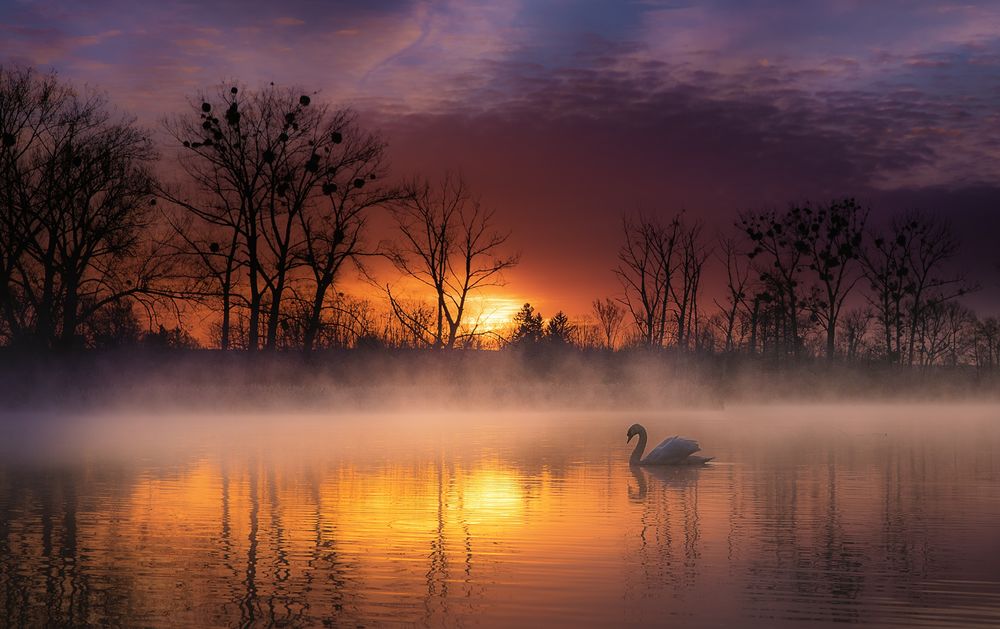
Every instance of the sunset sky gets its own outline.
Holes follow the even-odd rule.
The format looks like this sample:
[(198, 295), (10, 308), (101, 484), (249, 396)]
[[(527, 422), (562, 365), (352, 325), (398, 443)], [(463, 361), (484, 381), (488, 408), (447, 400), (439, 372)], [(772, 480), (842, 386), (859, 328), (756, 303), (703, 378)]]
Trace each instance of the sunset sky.
[(950, 215), (965, 244), (961, 265), (984, 288), (969, 301), (978, 308), (1000, 309), (1000, 202), (1000, 2), (801, 0), (636, 1), (347, 2), (230, 0), (210, 2), (96, 0), (92, 2), (5, 0), (0, 5), (0, 60), (56, 69), (64, 79), (105, 89), (116, 104), (153, 129), (201, 88), (236, 79), (252, 86), (274, 83), (297, 85), (332, 102), (358, 108), (365, 122), (387, 135), (394, 170), (400, 175), (461, 170), (497, 213), (523, 255), (504, 292), (513, 299), (533, 301), (547, 315), (560, 308), (576, 315), (588, 311), (590, 300), (619, 292), (613, 273), (622, 213), (640, 211), (668, 216), (682, 209), (707, 221), (710, 232), (729, 228), (738, 211), (783, 206), (790, 202), (853, 195), (872, 207), (875, 221), (900, 208), (932, 209)]

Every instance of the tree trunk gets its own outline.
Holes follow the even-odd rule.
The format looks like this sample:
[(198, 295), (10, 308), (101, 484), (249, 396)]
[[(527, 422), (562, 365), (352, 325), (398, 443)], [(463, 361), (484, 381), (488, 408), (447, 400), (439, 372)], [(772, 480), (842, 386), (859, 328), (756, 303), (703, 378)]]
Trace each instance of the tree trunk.
[(77, 324), (77, 314), (79, 299), (78, 292), (78, 278), (74, 276), (63, 278), (65, 293), (60, 345), (66, 349), (72, 349), (74, 344)]
[(281, 311), (280, 308), (284, 285), (284, 272), (281, 272), (272, 292), (272, 297), (266, 334), (265, 350), (276, 350), (276, 341), (277, 331), (279, 324)]
[(752, 355), (756, 353), (758, 328), (759, 306), (759, 298), (755, 298), (751, 318), (751, 332), (749, 344), (749, 354)]
[[(797, 321), (797, 302), (794, 296), (791, 292), (789, 302), (789, 314), (788, 312), (790, 332), (792, 347), (792, 356), (797, 359), (799, 355), (798, 330)], [(790, 288), (794, 291), (794, 287)]]
[(251, 229), (252, 235), (248, 235), (249, 267), (250, 299), (250, 307), (247, 351), (256, 351), (259, 346), (260, 324), (260, 313), (262, 297), (259, 284), (259, 265), (256, 252), (256, 233)]
[(221, 328), (221, 335), (220, 346), (222, 351), (226, 351), (229, 349), (230, 341), (230, 309), (231, 309), (229, 292), (229, 288), (227, 285), (223, 290), (223, 314)]
[(231, 302), (232, 284), (232, 278), (238, 246), (238, 238), (239, 232), (234, 230), (226, 263), (226, 268), (222, 285), (223, 311), (223, 316), (220, 345), (223, 351), (230, 349), (231, 319), (231, 314), (232, 306)]
[(303, 340), (303, 349), (307, 353), (312, 351), (321, 325), (322, 307), (326, 292), (332, 283), (332, 273), (328, 276), (323, 276), (318, 280), (310, 309)]

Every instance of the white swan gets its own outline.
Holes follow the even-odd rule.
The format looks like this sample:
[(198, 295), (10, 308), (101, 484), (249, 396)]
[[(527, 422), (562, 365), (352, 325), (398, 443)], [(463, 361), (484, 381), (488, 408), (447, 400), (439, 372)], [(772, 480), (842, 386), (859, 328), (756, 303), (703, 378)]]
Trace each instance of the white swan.
[(639, 435), (638, 443), (631, 455), (629, 461), (629, 465), (703, 465), (715, 457), (693, 456), (701, 449), (696, 441), (676, 436), (668, 438), (652, 449), (646, 457), (641, 457), (647, 443), (647, 431), (641, 424), (634, 424), (628, 429), (627, 438), (627, 444), (634, 436)]

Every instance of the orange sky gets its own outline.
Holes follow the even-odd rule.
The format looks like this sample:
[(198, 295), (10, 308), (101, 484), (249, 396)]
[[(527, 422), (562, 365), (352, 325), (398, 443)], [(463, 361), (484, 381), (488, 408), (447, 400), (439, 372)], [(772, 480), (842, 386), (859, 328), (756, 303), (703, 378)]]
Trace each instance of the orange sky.
[[(671, 5), (602, 1), (578, 5), (544, 2), (419, 3), (403, 0), (323, 5), (297, 0), (276, 4), (251, 1), (132, 3), (110, 0), (88, 3), (49, 0), (0, 6), (0, 61), (56, 68), (65, 79), (107, 90), (114, 102), (153, 128), (201, 88), (237, 78), (252, 86), (273, 82), (298, 86), (322, 99), (359, 109), (364, 122), (386, 133), (395, 173), (402, 177), (459, 169), (513, 234), (511, 243), (524, 254), (499, 296), (536, 304), (546, 316), (561, 308), (574, 316), (588, 312), (591, 300), (621, 292), (613, 275), (622, 213), (640, 211), (666, 218), (682, 210), (708, 223), (707, 236), (729, 230), (738, 212), (852, 195), (871, 207), (876, 223), (898, 209), (931, 209), (951, 217), (965, 245), (958, 265), (983, 289), (968, 299), (977, 309), (1000, 309), (1000, 258), (992, 241), (1000, 229), (1000, 159), (997, 114), (1000, 59), (1000, 7), (996, 3), (919, 0), (903, 3), (736, 1)], [(719, 291), (718, 269), (706, 272), (706, 304)]]

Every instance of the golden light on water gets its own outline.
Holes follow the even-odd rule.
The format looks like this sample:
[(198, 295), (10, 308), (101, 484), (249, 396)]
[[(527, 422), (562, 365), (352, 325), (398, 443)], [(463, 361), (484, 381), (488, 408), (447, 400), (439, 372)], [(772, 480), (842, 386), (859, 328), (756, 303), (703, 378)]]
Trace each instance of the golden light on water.
[(471, 474), (464, 483), (463, 500), (465, 510), (471, 519), (478, 520), (504, 519), (515, 517), (523, 510), (524, 493), (518, 485), (516, 473), (499, 469), (482, 469)]
[[(323, 452), (249, 448), (127, 466), (86, 464), (70, 473), (33, 478), (13, 472), (0, 473), (0, 595), (27, 610), (23, 625), (162, 625), (210, 626), (408, 624), (440, 626), (484, 623), (493, 626), (549, 624), (654, 626), (664, 613), (685, 617), (698, 614), (714, 626), (733, 626), (734, 620), (760, 617), (762, 626), (773, 626), (774, 614), (799, 613), (806, 602), (822, 601), (813, 615), (820, 621), (845, 620), (859, 613), (888, 625), (926, 616), (970, 620), (946, 598), (906, 609), (883, 602), (920, 589), (931, 568), (948, 578), (978, 579), (990, 586), (993, 572), (966, 573), (982, 557), (1000, 558), (994, 535), (997, 501), (994, 412), (986, 411), (962, 432), (916, 434), (910, 422), (905, 430), (880, 432), (815, 428), (790, 434), (702, 422), (699, 436), (720, 462), (706, 469), (630, 469), (618, 418), (593, 426), (537, 417), (519, 425), (509, 416), (463, 428), (458, 421), (409, 432), (363, 418), (326, 436), (310, 430), (308, 440), (328, 442)], [(113, 585), (122, 596), (106, 600), (97, 595)], [(24, 598), (19, 592), (49, 592), (49, 597)], [(810, 587), (797, 591), (792, 572)], [(957, 570), (940, 568), (945, 557)]]

